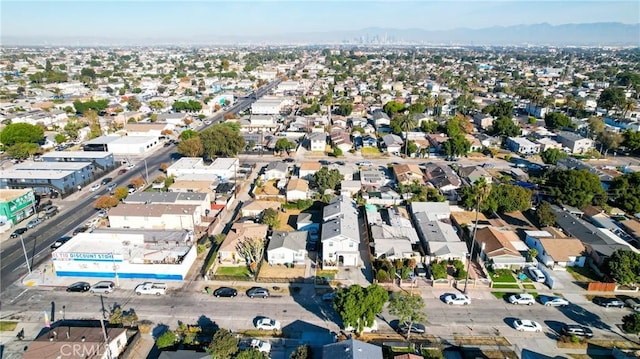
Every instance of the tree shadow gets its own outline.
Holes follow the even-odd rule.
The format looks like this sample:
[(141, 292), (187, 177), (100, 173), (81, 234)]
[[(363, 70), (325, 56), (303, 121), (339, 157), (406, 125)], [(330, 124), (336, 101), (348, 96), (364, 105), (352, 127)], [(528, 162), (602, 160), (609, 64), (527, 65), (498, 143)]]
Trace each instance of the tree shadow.
[(212, 336), (219, 328), (219, 327), (216, 323), (206, 316), (205, 315), (201, 315), (198, 319), (196, 324), (202, 329), (202, 333), (210, 333)]
[(557, 307), (559, 311), (563, 314), (569, 319), (577, 323), (579, 323), (585, 326), (608, 331), (613, 333), (613, 328), (601, 320), (600, 316), (594, 313), (587, 310), (582, 307), (572, 303), (567, 306), (561, 307)]
[(340, 319), (338, 314), (333, 307), (333, 300), (323, 300), (322, 295), (336, 290), (330, 286), (324, 286), (318, 287), (308, 284), (302, 285), (294, 283), (290, 283), (289, 290), (294, 300), (298, 305), (319, 318), (324, 321), (339, 323)]
[(296, 320), (282, 328), (282, 332), (287, 338), (298, 339), (300, 340), (300, 344), (306, 344), (316, 348), (334, 342), (337, 334), (326, 328), (300, 320)]
[(152, 329), (151, 333), (153, 338), (156, 340), (166, 332), (170, 330), (169, 326), (165, 324), (161, 323), (159, 323)]
[(550, 330), (551, 331), (546, 331), (545, 334), (548, 338), (553, 340), (557, 340), (560, 338), (562, 329), (565, 323), (559, 321), (551, 320), (545, 320), (544, 323)]

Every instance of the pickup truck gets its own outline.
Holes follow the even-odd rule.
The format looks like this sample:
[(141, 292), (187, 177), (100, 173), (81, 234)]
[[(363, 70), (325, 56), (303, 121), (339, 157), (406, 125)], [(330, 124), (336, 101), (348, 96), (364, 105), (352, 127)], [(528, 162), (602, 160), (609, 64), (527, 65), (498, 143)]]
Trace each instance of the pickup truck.
[(158, 296), (166, 294), (167, 285), (163, 283), (156, 283), (147, 282), (137, 285), (134, 292), (138, 295), (149, 294), (154, 294)]

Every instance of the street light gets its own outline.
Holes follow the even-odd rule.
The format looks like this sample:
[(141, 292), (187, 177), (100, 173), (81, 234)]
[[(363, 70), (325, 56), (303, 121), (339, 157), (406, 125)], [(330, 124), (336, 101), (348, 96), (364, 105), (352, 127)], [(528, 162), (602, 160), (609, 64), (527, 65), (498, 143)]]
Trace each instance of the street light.
[(116, 283), (116, 287), (119, 287), (119, 277), (117, 272), (117, 268), (115, 258), (115, 253), (113, 252), (111, 253), (112, 255), (113, 269)]

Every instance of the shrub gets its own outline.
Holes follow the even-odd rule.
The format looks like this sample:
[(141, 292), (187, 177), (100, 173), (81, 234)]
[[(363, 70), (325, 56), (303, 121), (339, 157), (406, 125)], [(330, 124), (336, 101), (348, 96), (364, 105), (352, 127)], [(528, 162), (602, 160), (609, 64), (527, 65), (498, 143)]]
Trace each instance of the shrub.
[(163, 334), (156, 340), (156, 344), (158, 348), (159, 349), (171, 347), (178, 343), (179, 339), (177, 335), (172, 331), (168, 331)]
[(431, 264), (431, 269), (434, 279), (446, 279), (447, 275), (446, 266), (444, 262), (435, 262)]
[(388, 272), (383, 269), (379, 269), (377, 272), (376, 279), (380, 282), (385, 282), (389, 281), (389, 276)]
[(623, 324), (622, 327), (625, 332), (630, 333), (640, 333), (640, 313), (635, 313), (633, 314), (629, 314), (623, 317), (622, 320)]

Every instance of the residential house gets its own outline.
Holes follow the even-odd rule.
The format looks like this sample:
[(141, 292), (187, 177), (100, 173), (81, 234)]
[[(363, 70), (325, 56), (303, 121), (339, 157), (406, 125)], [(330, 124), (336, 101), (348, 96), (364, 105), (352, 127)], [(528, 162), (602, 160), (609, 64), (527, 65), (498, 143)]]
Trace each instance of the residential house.
[(327, 138), (327, 134), (324, 132), (312, 132), (308, 134), (309, 146), (309, 150), (312, 151), (323, 152), (326, 150)]
[(274, 231), (269, 241), (267, 249), (267, 257), (269, 265), (282, 264), (304, 265), (307, 255), (306, 245), (308, 236), (308, 232), (304, 231), (284, 232), (286, 231)]
[(241, 217), (250, 217), (259, 218), (266, 209), (271, 208), (275, 210), (280, 210), (280, 203), (275, 201), (268, 201), (252, 200), (254, 201), (245, 202), (241, 210)]
[(362, 186), (361, 181), (351, 180), (343, 180), (340, 185), (341, 191), (341, 193), (345, 193), (350, 196), (352, 196), (356, 194), (361, 191)]
[(182, 157), (166, 169), (167, 176), (180, 178), (181, 177), (189, 177), (193, 175), (205, 175), (222, 180), (227, 180), (235, 177), (236, 172), (239, 167), (239, 158), (217, 158), (209, 165), (205, 164), (203, 159), (199, 157)]
[(588, 138), (583, 137), (577, 133), (566, 131), (560, 131), (557, 135), (557, 139), (564, 147), (568, 148), (571, 153), (577, 154), (581, 154), (586, 152), (594, 148), (594, 141)]
[(269, 162), (264, 171), (263, 178), (266, 182), (274, 179), (285, 179), (288, 173), (288, 164), (283, 162), (275, 161), (273, 162)]
[(387, 114), (381, 111), (377, 111), (372, 113), (372, 116), (375, 127), (378, 129), (381, 127), (386, 127), (390, 126), (390, 122), (391, 120)]
[(339, 148), (343, 153), (348, 151), (353, 148), (353, 143), (350, 135), (348, 132), (340, 130), (341, 131), (332, 131), (331, 136), (331, 142), (333, 146)]
[(526, 259), (520, 251), (526, 252), (527, 248), (525, 244), (520, 240), (515, 232), (507, 230), (501, 230), (491, 227), (477, 229), (476, 234), (475, 242), (476, 247), (481, 249), (481, 258), (493, 269), (509, 268), (510, 269), (521, 269), (526, 263)]
[(294, 202), (300, 200), (307, 200), (308, 196), (309, 187), (307, 181), (303, 179), (290, 179), (287, 185), (286, 190), (286, 198), (288, 202)]
[(492, 136), (482, 133), (481, 133), (476, 136), (483, 147), (496, 149), (500, 148), (502, 142), (500, 138), (498, 137)]
[(639, 254), (639, 251), (628, 243), (607, 229), (597, 227), (580, 218), (575, 214), (554, 205), (551, 210), (556, 214), (556, 222), (566, 235), (579, 239), (584, 245), (588, 256), (591, 262), (596, 269), (601, 270), (601, 266), (605, 263), (606, 259), (617, 250), (631, 250)]
[(400, 164), (392, 166), (392, 169), (397, 183), (401, 184), (406, 185), (416, 182), (421, 185), (425, 185), (424, 175), (421, 169), (417, 165), (413, 164)]
[(392, 206), (400, 204), (403, 200), (401, 195), (392, 188), (388, 186), (382, 186), (378, 187), (370, 186), (365, 186), (362, 192), (362, 197), (366, 202), (366, 203), (371, 205), (388, 206)]
[(309, 233), (309, 239), (311, 242), (315, 242), (319, 239), (318, 236), (320, 229), (321, 216), (319, 212), (302, 212), (297, 215), (296, 222), (296, 231), (305, 231)]
[(526, 155), (527, 154), (534, 154), (540, 152), (540, 145), (532, 142), (524, 137), (508, 137), (506, 141), (506, 146), (510, 151)]
[[(379, 211), (384, 214), (383, 219), (379, 224), (375, 222), (370, 227), (371, 234), (374, 244), (374, 254), (376, 258), (383, 258), (391, 260), (416, 257), (418, 255), (413, 246), (419, 243), (419, 239), (418, 235), (413, 227), (406, 211), (403, 207), (395, 207)], [(367, 211), (368, 215), (371, 213)]]
[(455, 190), (461, 187), (462, 183), (460, 178), (449, 166), (431, 163), (425, 166), (425, 175), (427, 180), (436, 188), (445, 193), (450, 193), (455, 192)]
[(152, 192), (140, 191), (129, 195), (121, 201), (126, 204), (162, 204), (191, 205), (195, 205), (199, 206), (200, 213), (205, 213), (210, 209), (211, 201), (210, 195), (206, 193), (191, 193), (169, 192)]
[(494, 120), (492, 116), (487, 114), (481, 113), (477, 113), (473, 115), (473, 120), (474, 124), (481, 128), (481, 129), (486, 130), (492, 126)]
[(360, 227), (357, 208), (354, 201), (344, 195), (333, 199), (323, 208), (323, 221), (321, 233), (321, 239), (323, 251), (323, 268), (333, 268), (343, 266), (355, 267), (361, 264), (359, 249), (360, 237)]
[(432, 220), (427, 212), (414, 212), (414, 217), (416, 230), (419, 236), (425, 251), (431, 260), (466, 260), (468, 253), (467, 245), (458, 236), (455, 229), (451, 224), (449, 219), (442, 219)]
[(389, 181), (386, 177), (386, 175), (384, 171), (376, 167), (363, 167), (360, 171), (360, 181), (362, 186), (368, 186), (379, 187), (385, 185)]
[(25, 348), (22, 358), (27, 359), (84, 358), (89, 358), (104, 359), (121, 357), (129, 342), (128, 328), (107, 327), (104, 331), (101, 327), (71, 326), (73, 325), (61, 325), (53, 328), (45, 329), (40, 336), (31, 342)]
[(404, 143), (401, 137), (394, 134), (387, 134), (382, 137), (382, 146), (388, 153), (395, 154), (399, 154)]
[(311, 180), (312, 180), (316, 172), (320, 170), (322, 166), (319, 162), (301, 162), (298, 166), (298, 177), (302, 179)]
[(580, 267), (584, 266), (586, 258), (586, 249), (580, 240), (573, 238), (556, 238), (550, 233), (546, 231), (525, 231), (525, 243), (531, 248), (536, 249), (538, 260), (550, 269), (559, 270), (563, 270), (567, 267)]
[(546, 151), (550, 149), (556, 149), (561, 150), (563, 145), (559, 143), (550, 138), (546, 137), (542, 137), (544, 138), (537, 139), (535, 142), (540, 145), (540, 152), (542, 152)]
[(261, 240), (265, 240), (269, 225), (247, 222), (243, 223), (237, 222), (232, 225), (231, 229), (220, 246), (218, 252), (218, 261), (221, 265), (230, 266), (239, 266), (246, 265), (246, 262), (244, 258), (237, 249), (240, 242), (246, 240), (253, 240), (257, 239)]
[(369, 148), (370, 147), (378, 147), (378, 141), (374, 134), (366, 134), (361, 137), (362, 141), (362, 146), (365, 147)]
[(458, 170), (459, 175), (463, 178), (468, 181), (469, 184), (473, 185), (477, 181), (482, 178), (488, 183), (492, 183), (492, 177), (484, 168), (477, 166), (468, 166), (466, 167), (460, 167)]
[(324, 345), (322, 348), (322, 358), (359, 359), (383, 359), (382, 347), (378, 346), (353, 339), (349, 339), (344, 341)]

